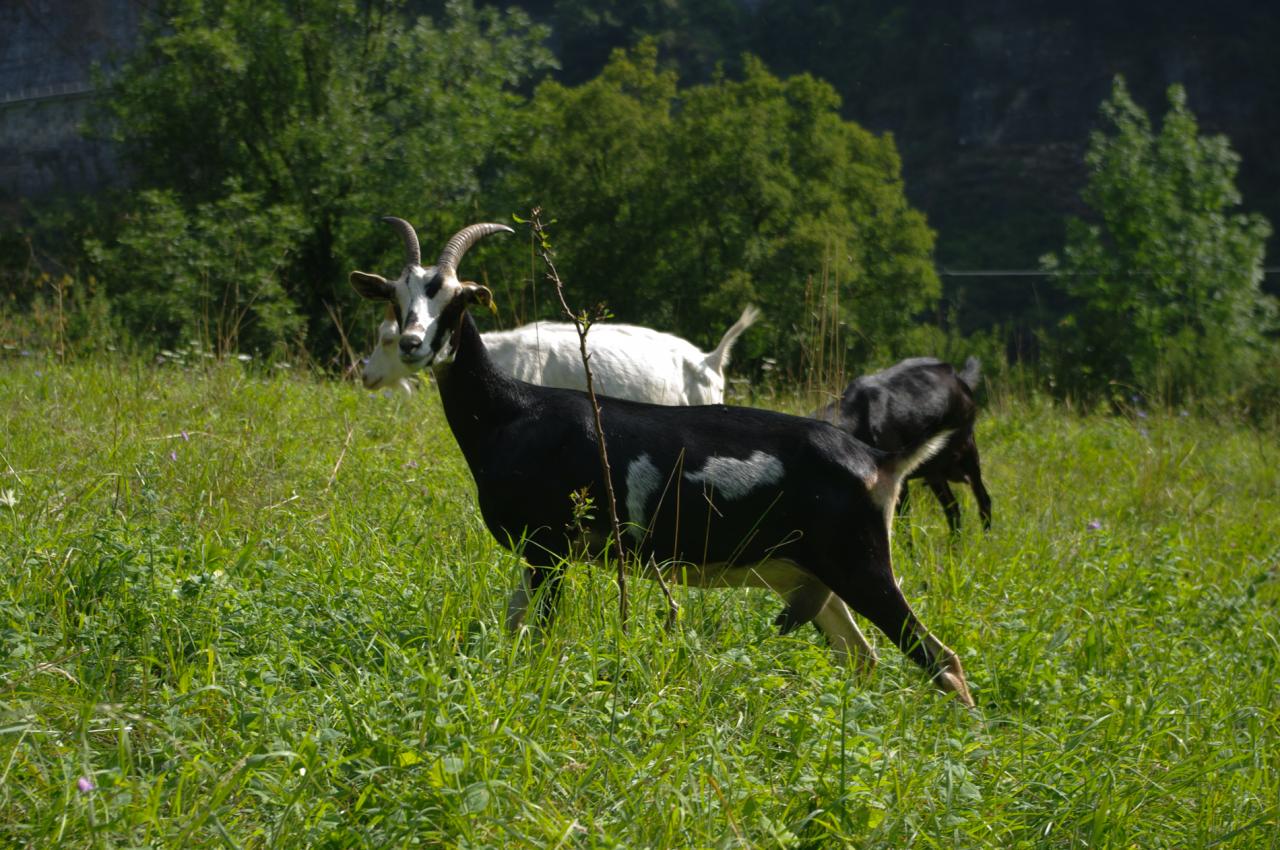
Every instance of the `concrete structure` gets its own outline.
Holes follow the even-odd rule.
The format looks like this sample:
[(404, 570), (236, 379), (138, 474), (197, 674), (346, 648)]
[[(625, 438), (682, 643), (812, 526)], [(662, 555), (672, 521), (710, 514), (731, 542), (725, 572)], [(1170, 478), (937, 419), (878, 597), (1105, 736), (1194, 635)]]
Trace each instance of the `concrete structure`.
[(91, 191), (119, 181), (120, 175), (109, 142), (85, 137), (83, 133), (95, 92), (94, 68), (110, 69), (117, 55), (136, 44), (144, 11), (144, 0), (6, 0), (0, 3), (0, 220), (12, 220), (21, 216), (24, 203), (58, 193)]

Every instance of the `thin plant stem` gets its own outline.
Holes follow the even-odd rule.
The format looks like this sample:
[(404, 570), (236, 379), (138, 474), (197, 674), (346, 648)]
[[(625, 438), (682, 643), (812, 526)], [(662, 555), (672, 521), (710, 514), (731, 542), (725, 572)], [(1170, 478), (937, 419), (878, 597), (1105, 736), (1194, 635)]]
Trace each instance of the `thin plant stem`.
[[(605, 487), (605, 494), (617, 563), (616, 579), (619, 590), (619, 614), (623, 632), (627, 630), (629, 616), (626, 577), (626, 551), (624, 547), (603, 426), (600, 408), (596, 394), (587, 343), (590, 321), (584, 313), (575, 313), (568, 305), (563, 289), (563, 284), (554, 263), (545, 227), (541, 220), (541, 207), (536, 207), (531, 211), (530, 224), (537, 241), (537, 251), (547, 269), (547, 275), (553, 284), (563, 312), (574, 324), (579, 338), (580, 352), (586, 378), (586, 391), (591, 404), (598, 451)], [(668, 627), (673, 626), (678, 612), (678, 607), (656, 565), (653, 571), (668, 605)]]

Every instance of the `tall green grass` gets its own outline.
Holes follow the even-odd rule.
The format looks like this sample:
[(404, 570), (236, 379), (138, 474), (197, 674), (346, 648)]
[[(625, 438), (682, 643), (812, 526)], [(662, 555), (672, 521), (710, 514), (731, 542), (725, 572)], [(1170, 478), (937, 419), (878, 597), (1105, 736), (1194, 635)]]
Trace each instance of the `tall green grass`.
[(922, 491), (894, 541), (903, 588), (927, 624), (961, 655), (981, 709), (970, 714), (942, 696), (877, 633), (882, 663), (867, 682), (834, 665), (810, 629), (782, 639), (769, 626), (779, 602), (760, 592), (676, 590), (685, 612), (678, 632), (665, 633), (657, 588), (638, 582), (630, 635), (618, 631), (611, 576), (584, 567), (570, 574), (559, 621), (544, 637), (507, 635), (500, 626), (518, 562), (490, 539), (434, 392), (387, 397), (301, 375), (261, 373), (228, 363), (193, 372), (127, 360), (58, 364), (0, 363), (0, 846), (119, 847), (837, 847), (1278, 847), (1280, 784), (1280, 454), (1274, 434), (1188, 417), (1078, 418), (1039, 401), (999, 401), (980, 418), (979, 437), (996, 512), (996, 530), (983, 536), (966, 495), (964, 535), (950, 542), (938, 508)]

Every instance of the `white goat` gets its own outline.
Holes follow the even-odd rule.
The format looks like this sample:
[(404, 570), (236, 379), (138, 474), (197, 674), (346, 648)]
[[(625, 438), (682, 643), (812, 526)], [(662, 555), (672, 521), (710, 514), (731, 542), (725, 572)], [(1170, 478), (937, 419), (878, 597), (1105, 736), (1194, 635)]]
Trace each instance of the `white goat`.
[[(759, 318), (760, 310), (748, 305), (712, 352), (705, 353), (684, 339), (641, 326), (603, 323), (591, 326), (587, 337), (596, 389), (600, 394), (624, 399), (670, 405), (720, 404), (724, 400), (725, 370), (734, 341)], [(507, 331), (487, 332), (481, 335), (488, 353), (499, 370), (513, 378), (543, 386), (584, 390), (586, 384), (577, 334), (573, 323), (535, 322)], [(400, 327), (390, 305), (378, 331), (378, 346), (364, 362), (362, 381), (370, 391), (391, 386), (409, 390), (410, 371), (399, 357)]]

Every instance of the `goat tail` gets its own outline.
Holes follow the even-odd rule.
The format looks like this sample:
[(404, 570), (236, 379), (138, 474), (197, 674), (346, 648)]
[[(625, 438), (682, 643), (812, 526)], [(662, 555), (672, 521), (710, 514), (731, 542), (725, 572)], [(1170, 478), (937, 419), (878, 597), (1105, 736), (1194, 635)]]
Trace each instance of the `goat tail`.
[(967, 386), (971, 392), (976, 391), (978, 385), (981, 377), (981, 364), (979, 359), (975, 356), (969, 356), (966, 360), (962, 369), (958, 372), (958, 376), (961, 382)]
[(713, 370), (723, 376), (724, 369), (728, 364), (730, 352), (737, 338), (749, 328), (761, 316), (761, 311), (753, 305), (747, 305), (738, 320), (727, 330), (717, 347), (706, 356), (706, 363)]
[(877, 463), (877, 474), (871, 490), (874, 501), (882, 507), (885, 513), (887, 525), (891, 527), (902, 484), (914, 470), (943, 450), (954, 433), (955, 429), (948, 429), (935, 434), (913, 447), (897, 452), (884, 453)]

